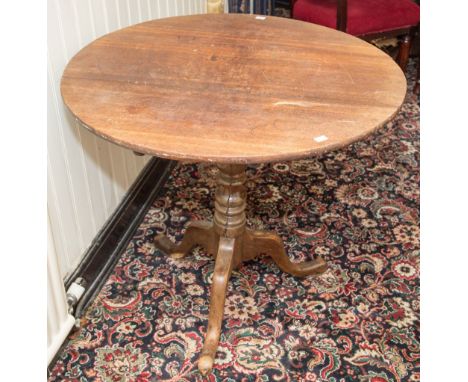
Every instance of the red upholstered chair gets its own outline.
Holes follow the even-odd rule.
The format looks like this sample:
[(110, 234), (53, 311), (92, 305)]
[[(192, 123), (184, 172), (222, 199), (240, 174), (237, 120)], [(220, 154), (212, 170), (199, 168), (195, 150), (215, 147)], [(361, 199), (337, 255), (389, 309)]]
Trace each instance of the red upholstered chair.
[(399, 50), (396, 60), (404, 72), (408, 61), (410, 48), (415, 26), (419, 23), (419, 6), (411, 0), (291, 0), (291, 14), (293, 18), (333, 28), (369, 40), (381, 37), (400, 37)]

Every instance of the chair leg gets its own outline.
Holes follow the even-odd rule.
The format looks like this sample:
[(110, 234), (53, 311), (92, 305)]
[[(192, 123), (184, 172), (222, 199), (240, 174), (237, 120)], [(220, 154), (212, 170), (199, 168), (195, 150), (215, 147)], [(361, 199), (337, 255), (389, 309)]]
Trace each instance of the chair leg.
[(414, 88), (413, 89), (413, 93), (415, 94), (419, 94), (420, 92), (420, 60), (418, 60), (417, 73), (417, 77)]
[(409, 32), (409, 34), (404, 35), (399, 44), (399, 50), (397, 58), (397, 62), (404, 73), (405, 71), (408, 63), (412, 40), (412, 36)]

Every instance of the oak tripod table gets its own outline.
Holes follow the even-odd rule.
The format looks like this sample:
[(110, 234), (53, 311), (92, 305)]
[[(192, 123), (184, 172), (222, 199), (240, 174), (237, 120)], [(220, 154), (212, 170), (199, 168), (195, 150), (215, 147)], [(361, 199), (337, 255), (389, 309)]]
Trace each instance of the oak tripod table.
[(196, 245), (200, 245), (215, 258), (207, 332), (198, 365), (202, 375), (210, 372), (213, 366), (221, 329), (226, 291), (231, 272), (242, 262), (264, 254), (269, 255), (283, 271), (299, 277), (318, 274), (326, 270), (326, 262), (321, 258), (298, 264), (290, 261), (278, 234), (246, 229), (246, 206), (245, 169), (247, 164), (290, 160), (309, 156), (342, 147), (366, 136), (391, 119), (400, 108), (406, 92), (406, 80), (402, 72), (389, 56), (365, 42), (349, 35), (327, 28), (290, 19), (240, 14), (217, 15), (213, 14), (166, 18), (139, 24), (109, 34), (96, 40), (76, 54), (65, 69), (61, 84), (61, 92), (65, 103), (76, 118), (87, 128), (99, 136), (137, 152), (183, 161), (216, 163), (219, 168), (213, 222), (191, 222), (181, 243), (175, 246), (167, 237), (156, 237), (156, 244), (162, 251), (175, 257), (184, 257)]

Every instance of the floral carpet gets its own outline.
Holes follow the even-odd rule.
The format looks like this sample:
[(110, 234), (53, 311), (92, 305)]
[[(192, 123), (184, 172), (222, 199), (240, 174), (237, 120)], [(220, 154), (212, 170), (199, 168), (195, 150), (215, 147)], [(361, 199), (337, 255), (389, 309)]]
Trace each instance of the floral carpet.
[(57, 361), (50, 369), (49, 381), (143, 382), (148, 381), (281, 381), (380, 382), (419, 381), (419, 99), (409, 91), (405, 104), (395, 120), (367, 139), (341, 150), (305, 160), (248, 167), (248, 220), (251, 227), (275, 231), (283, 238), (290, 257), (293, 261), (305, 261), (321, 254), (328, 262), (329, 270), (321, 276), (300, 279), (281, 272), (267, 257), (245, 263), (233, 274), (227, 295), (223, 328), (213, 374), (203, 378), (196, 367), (207, 323), (211, 278), (215, 262), (199, 248), (184, 260), (174, 260), (161, 254), (151, 243), (155, 234), (165, 232), (174, 240), (180, 240), (188, 220), (212, 218), (216, 168), (205, 165), (180, 164), (173, 172), (161, 197), (156, 200), (98, 296), (84, 314), (81, 328), (70, 336)]

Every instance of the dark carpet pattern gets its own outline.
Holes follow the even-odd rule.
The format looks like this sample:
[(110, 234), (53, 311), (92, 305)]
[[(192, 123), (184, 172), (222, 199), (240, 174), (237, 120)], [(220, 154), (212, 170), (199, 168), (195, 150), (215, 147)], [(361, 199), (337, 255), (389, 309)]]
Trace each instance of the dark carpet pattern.
[(49, 381), (100, 381), (105, 382), (188, 381), (234, 382), (241, 381), (263, 382), (270, 381), (390, 382), (419, 380), (419, 100), (409, 93), (405, 104), (394, 121), (369, 138), (338, 151), (306, 160), (248, 167), (248, 220), (251, 227), (275, 231), (283, 237), (291, 260), (304, 261), (321, 254), (331, 266), (322, 276), (300, 279), (283, 273), (267, 257), (246, 263), (232, 276), (226, 302), (224, 326), (213, 374), (205, 379), (197, 372), (197, 361), (207, 323), (210, 280), (215, 263), (199, 248), (192, 255), (183, 260), (174, 260), (162, 255), (151, 243), (155, 234), (165, 232), (174, 240), (180, 240), (188, 220), (212, 218), (216, 168), (206, 165), (180, 165), (174, 170), (162, 196), (156, 200), (106, 284), (84, 316), (81, 329), (72, 334), (58, 360), (51, 370)]

